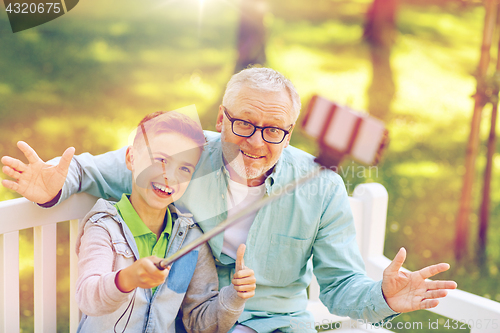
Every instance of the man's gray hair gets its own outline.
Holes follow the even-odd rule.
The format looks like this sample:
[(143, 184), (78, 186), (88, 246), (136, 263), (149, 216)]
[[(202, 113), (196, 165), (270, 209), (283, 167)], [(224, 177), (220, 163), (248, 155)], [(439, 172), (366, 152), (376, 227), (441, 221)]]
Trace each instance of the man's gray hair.
[(299, 115), (301, 107), (300, 97), (291, 81), (280, 73), (270, 68), (263, 68), (253, 67), (242, 70), (238, 73), (233, 75), (227, 85), (223, 99), (223, 105), (230, 108), (234, 105), (236, 97), (243, 86), (261, 92), (281, 92), (285, 90), (287, 91), (292, 102), (292, 114), (295, 122)]

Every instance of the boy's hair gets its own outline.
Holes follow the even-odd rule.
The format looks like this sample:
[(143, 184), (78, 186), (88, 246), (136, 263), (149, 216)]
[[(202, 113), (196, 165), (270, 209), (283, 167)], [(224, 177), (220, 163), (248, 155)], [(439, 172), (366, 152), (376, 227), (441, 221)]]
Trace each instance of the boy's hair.
[(174, 111), (158, 111), (146, 115), (139, 123), (133, 144), (137, 148), (145, 144), (149, 145), (149, 141), (156, 135), (164, 133), (177, 133), (193, 140), (200, 148), (201, 151), (206, 143), (206, 139), (203, 133), (201, 126), (196, 122), (187, 116)]

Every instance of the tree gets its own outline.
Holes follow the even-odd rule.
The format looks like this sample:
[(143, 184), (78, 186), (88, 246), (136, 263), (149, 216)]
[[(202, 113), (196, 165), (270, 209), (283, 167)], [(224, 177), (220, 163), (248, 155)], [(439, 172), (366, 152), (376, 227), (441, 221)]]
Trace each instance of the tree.
[(368, 90), (369, 103), (368, 108), (369, 113), (383, 120), (387, 120), (390, 110), (391, 103), (395, 94), (395, 87), (392, 70), (390, 62), (391, 50), (394, 43), (396, 29), (395, 22), (398, 0), (374, 0), (367, 14), (364, 30), (364, 38), (370, 46), (370, 51), (372, 63), (372, 83)]
[[(264, 23), (264, 17), (268, 9), (268, 5), (266, 0), (241, 0), (240, 7), (240, 20), (237, 38), (237, 45), (238, 55), (234, 69), (234, 74), (246, 68), (250, 65), (265, 65), (266, 61), (266, 31)], [(214, 120), (223, 97), (223, 91), (215, 102), (203, 115), (200, 120), (204, 129), (215, 130), (215, 125)]]
[(469, 216), (471, 209), (471, 201), (475, 170), (475, 166), (479, 143), (479, 135), (481, 116), (482, 110), (488, 101), (491, 94), (486, 76), (490, 61), (490, 51), (496, 20), (498, 0), (487, 0), (485, 5), (486, 11), (481, 52), (477, 75), (477, 90), (474, 96), (475, 103), (471, 123), (471, 130), (467, 145), (465, 163), (465, 172), (463, 180), (463, 185), (456, 224), (455, 249), (455, 256), (457, 260), (462, 259), (467, 252), (467, 240), (469, 232)]
[(244, 69), (250, 65), (264, 65), (266, 62), (266, 55), (265, 51), (266, 45), (266, 30), (264, 24), (264, 17), (267, 10), (267, 4), (266, 0), (241, 0), (240, 23), (237, 42), (238, 54), (238, 58), (236, 63), (234, 72), (236, 73)]
[[(491, 81), (491, 95), (489, 99), (492, 104), (492, 109), (490, 127), (490, 131), (487, 146), (487, 156), (486, 165), (484, 173), (484, 177), (482, 199), (480, 211), (480, 220), (478, 236), (478, 246), (477, 250), (478, 258), (482, 264), (485, 262), (486, 255), (487, 234), (490, 212), (490, 202), (491, 180), (493, 165), (493, 157), (495, 152), (496, 140), (496, 125), (499, 101), (498, 96), (500, 88), (500, 37), (498, 43), (496, 70)], [(499, 15), (500, 6), (497, 6), (497, 30), (499, 30), (500, 22), (500, 13)]]

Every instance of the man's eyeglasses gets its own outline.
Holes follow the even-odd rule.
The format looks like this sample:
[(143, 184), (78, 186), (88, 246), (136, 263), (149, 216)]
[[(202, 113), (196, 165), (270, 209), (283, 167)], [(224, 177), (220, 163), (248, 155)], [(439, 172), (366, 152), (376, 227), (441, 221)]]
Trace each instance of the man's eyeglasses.
[(288, 130), (286, 130), (276, 127), (263, 127), (257, 126), (247, 121), (239, 119), (233, 118), (230, 116), (225, 106), (221, 106), (224, 108), (224, 113), (232, 125), (232, 132), (236, 135), (242, 137), (250, 137), (254, 134), (257, 129), (260, 129), (263, 140), (269, 143), (277, 144), (281, 143), (284, 139), (290, 132), (290, 131), (293, 126), (292, 124)]

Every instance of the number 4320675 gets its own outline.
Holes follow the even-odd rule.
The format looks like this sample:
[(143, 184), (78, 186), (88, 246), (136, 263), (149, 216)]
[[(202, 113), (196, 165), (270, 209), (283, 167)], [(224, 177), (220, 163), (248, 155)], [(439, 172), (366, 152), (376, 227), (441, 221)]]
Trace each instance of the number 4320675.
[(49, 13), (53, 12), (54, 13), (60, 13), (61, 11), (60, 3), (41, 3), (37, 4), (33, 3), (10, 3), (5, 10), (9, 13), (16, 13), (14, 14), (23, 13)]

